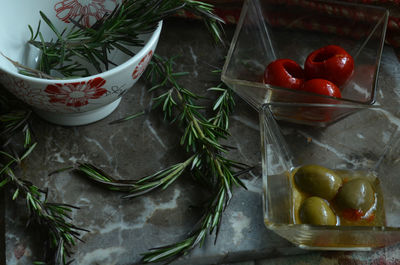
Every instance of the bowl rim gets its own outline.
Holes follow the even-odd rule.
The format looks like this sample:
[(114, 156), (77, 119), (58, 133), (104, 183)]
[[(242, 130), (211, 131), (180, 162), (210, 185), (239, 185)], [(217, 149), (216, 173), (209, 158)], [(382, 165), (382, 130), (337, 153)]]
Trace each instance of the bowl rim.
[(339, 231), (375, 231), (392, 232), (396, 231), (396, 232), (400, 231), (400, 227), (396, 227), (383, 225), (368, 226), (356, 225), (347, 225), (349, 226), (341, 225), (316, 225), (306, 224), (284, 223), (276, 223), (269, 221), (264, 215), (264, 223), (266, 227), (272, 230), (275, 228), (285, 228), (289, 227), (295, 229), (299, 228), (300, 229), (326, 230)]
[(158, 42), (162, 28), (163, 20), (160, 20), (155, 30), (153, 31), (151, 36), (144, 46), (132, 57), (118, 66), (106, 71), (85, 77), (74, 78), (68, 79), (47, 79), (25, 75), (21, 74), (17, 72), (11, 72), (3, 67), (0, 67), (0, 70), (5, 72), (5, 73), (24, 80), (32, 82), (48, 84), (52, 84), (55, 82), (69, 83), (84, 82), (88, 81), (97, 77), (105, 78), (111, 76), (127, 67), (136, 61), (141, 59), (156, 42)]
[(261, 106), (261, 110), (265, 111), (265, 108), (266, 109), (273, 106), (286, 107), (308, 107), (329, 108), (345, 108), (366, 109), (382, 109), (383, 106), (378, 104), (368, 105), (360, 103), (349, 102), (341, 103), (343, 104), (333, 103), (316, 103), (294, 102), (287, 102), (273, 101), (275, 102), (270, 102), (262, 104)]

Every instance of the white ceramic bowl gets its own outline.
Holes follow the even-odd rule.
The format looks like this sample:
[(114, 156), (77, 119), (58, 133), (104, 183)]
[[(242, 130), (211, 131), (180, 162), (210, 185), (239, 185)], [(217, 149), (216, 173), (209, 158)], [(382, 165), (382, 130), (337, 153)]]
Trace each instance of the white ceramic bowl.
[[(135, 84), (144, 71), (152, 57), (158, 41), (162, 26), (161, 21), (156, 30), (150, 34), (141, 36), (146, 44), (142, 47), (132, 48), (136, 55), (132, 58), (118, 51), (110, 54), (109, 58), (118, 65), (106, 71), (83, 78), (56, 80), (41, 79), (20, 74), (15, 66), (0, 53), (0, 81), (6, 89), (31, 106), (39, 116), (53, 123), (64, 125), (82, 125), (97, 121), (105, 117), (117, 108), (124, 93)], [(79, 19), (83, 15), (83, 23), (91, 25), (106, 13), (114, 9), (118, 0), (43, 0), (39, 1), (23, 0), (6, 1), (6, 3), (0, 10), (0, 52), (13, 60), (33, 68), (38, 60), (39, 50), (27, 43), (30, 37), (29, 24), (35, 31), (41, 17), (39, 11), (43, 12), (55, 25), (60, 30), (73, 25), (67, 22), (69, 18)], [(45, 39), (48, 40), (55, 35), (42, 20), (41, 31)]]

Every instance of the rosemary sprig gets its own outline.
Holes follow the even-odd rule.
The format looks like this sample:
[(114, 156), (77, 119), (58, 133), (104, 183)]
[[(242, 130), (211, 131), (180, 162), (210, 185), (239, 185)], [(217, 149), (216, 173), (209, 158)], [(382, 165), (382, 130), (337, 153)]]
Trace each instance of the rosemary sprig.
[[(14, 108), (3, 105), (1, 109), (0, 120), (0, 137), (1, 141), (0, 154), (0, 188), (11, 187), (15, 189), (12, 196), (12, 200), (23, 197), (30, 217), (28, 224), (37, 225), (47, 232), (47, 239), (44, 243), (45, 254), (44, 261), (34, 263), (36, 264), (69, 264), (72, 262), (66, 259), (71, 255), (70, 248), (75, 245), (75, 239), (79, 240), (80, 232), (87, 230), (76, 227), (71, 221), (69, 214), (72, 210), (78, 208), (71, 205), (60, 203), (52, 203), (47, 200), (47, 191), (40, 189), (32, 183), (17, 176), (14, 169), (20, 166), (23, 161), (32, 153), (37, 144), (32, 142), (31, 133), (27, 122), (30, 115), (30, 110), (17, 110)], [(22, 155), (18, 156), (14, 147), (13, 136), (21, 132), (23, 135), (23, 146)]]
[[(213, 109), (217, 113), (208, 120), (198, 110), (202, 108), (194, 104), (194, 100), (201, 98), (179, 85), (172, 70), (173, 61), (156, 56), (155, 62), (151, 64), (149, 71), (155, 73), (152, 79), (162, 78), (166, 87), (173, 86), (176, 100), (170, 97), (164, 97), (160, 99), (160, 103), (163, 102), (163, 111), (168, 114), (170, 119), (179, 121), (181, 125), (187, 125), (181, 140), (181, 145), (185, 146), (187, 151), (191, 150), (201, 156), (192, 171), (195, 176), (212, 185), (214, 195), (203, 216), (199, 223), (199, 225), (189, 237), (182, 241), (174, 244), (154, 249), (143, 255), (143, 262), (151, 262), (164, 261), (169, 262), (180, 256), (188, 253), (197, 245), (201, 245), (208, 233), (210, 234), (216, 229), (216, 241), (223, 211), (229, 203), (232, 195), (232, 188), (235, 184), (246, 188), (239, 178), (240, 175), (252, 169), (241, 163), (227, 159), (223, 156), (228, 149), (219, 143), (220, 138), (226, 138), (229, 134), (227, 130), (229, 127), (229, 116), (233, 110), (234, 104), (232, 92), (229, 87), (223, 87), (222, 84), (209, 90), (216, 91), (221, 93), (219, 97), (214, 104)], [(174, 118), (172, 114), (174, 110), (178, 112)], [(234, 168), (241, 170), (235, 173)], [(170, 102), (178, 102), (175, 104), (167, 104)]]
[(129, 120), (134, 119), (145, 114), (146, 112), (144, 111), (142, 111), (137, 113), (129, 115), (128, 115), (120, 119), (116, 120), (113, 121), (108, 124), (116, 124), (125, 122)]
[(227, 196), (225, 189), (221, 187), (216, 193), (207, 208), (207, 210), (203, 217), (201, 218), (199, 227), (185, 239), (180, 242), (162, 247), (158, 248), (151, 249), (150, 252), (144, 254), (142, 260), (147, 263), (163, 261), (171, 261), (187, 253), (191, 250), (198, 245), (202, 245), (207, 234), (212, 233), (214, 229), (218, 229), (219, 223), (220, 225), (221, 215), (227, 205), (228, 201), (226, 200)]
[(110, 51), (118, 50), (130, 56), (136, 55), (128, 47), (143, 46), (143, 41), (140, 37), (141, 34), (153, 32), (160, 21), (183, 10), (194, 13), (202, 18), (216, 41), (222, 42), (221, 19), (213, 13), (213, 6), (200, 1), (186, 0), (125, 0), (110, 13), (106, 15), (89, 28), (82, 25), (77, 21), (71, 20), (73, 26), (70, 30), (65, 29), (61, 30), (56, 28), (50, 20), (44, 13), (40, 12), (41, 18), (50, 28), (56, 36), (55, 40), (45, 40), (40, 31), (40, 22), (35, 32), (29, 25), (31, 36), (29, 43), (41, 50), (38, 69), (30, 72), (26, 67), (22, 68), (18, 64), (14, 64), (26, 74), (37, 76), (43, 78), (53, 74), (53, 70), (65, 77), (87, 76), (91, 73), (77, 59), (83, 60), (93, 66), (99, 72), (106, 70), (111, 66), (116, 64), (109, 59)]
[(229, 118), (234, 106), (233, 94), (231, 90), (221, 84), (208, 90), (220, 93), (213, 107), (214, 115), (207, 119), (204, 113), (206, 109), (202, 106), (196, 105), (196, 101), (202, 97), (179, 85), (177, 78), (185, 74), (181, 72), (177, 73), (173, 72), (174, 58), (166, 59), (154, 54), (154, 60), (150, 63), (145, 76), (155, 84), (149, 91), (159, 91), (159, 95), (153, 99), (155, 103), (153, 107), (162, 109), (167, 120), (179, 123), (183, 131), (180, 143), (190, 155), (186, 160), (155, 173), (135, 181), (131, 180), (118, 180), (92, 165), (86, 163), (78, 165), (78, 171), (90, 179), (105, 186), (110, 189), (126, 192), (128, 198), (140, 195), (158, 188), (164, 189), (185, 172), (190, 173), (198, 180), (207, 184), (210, 189), (212, 198), (201, 219), (189, 236), (181, 242), (159, 248), (152, 249), (143, 255), (142, 261), (146, 263), (163, 261), (168, 262), (188, 253), (198, 245), (201, 245), (207, 235), (215, 232), (217, 237), (223, 211), (229, 203), (232, 195), (232, 188), (237, 185), (246, 188), (238, 176), (252, 169), (244, 164), (223, 157), (229, 148), (219, 143), (220, 138), (228, 138)]
[(109, 189), (119, 191), (124, 191), (130, 193), (123, 198), (130, 198), (139, 196), (151, 191), (157, 188), (165, 189), (179, 177), (189, 165), (196, 161), (196, 157), (197, 156), (193, 155), (181, 163), (176, 164), (172, 166), (162, 170), (156, 173), (142, 178), (138, 180), (118, 180), (110, 176), (105, 172), (93, 165), (86, 163), (82, 163), (78, 165), (78, 170), (82, 173), (87, 177), (96, 182), (105, 186)]

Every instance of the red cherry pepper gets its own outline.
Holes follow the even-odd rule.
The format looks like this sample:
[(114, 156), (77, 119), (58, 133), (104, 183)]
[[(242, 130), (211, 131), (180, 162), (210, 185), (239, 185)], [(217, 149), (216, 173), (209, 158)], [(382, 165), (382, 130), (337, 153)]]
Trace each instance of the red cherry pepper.
[(342, 217), (350, 221), (360, 221), (365, 214), (363, 211), (355, 209), (352, 209), (348, 208), (350, 209), (345, 209), (342, 213)]
[(341, 98), (341, 93), (339, 88), (333, 83), (327, 80), (323, 79), (312, 79), (303, 83), (302, 87), (300, 89), (304, 91), (310, 92), (322, 95), (333, 96), (331, 97)]
[(328, 45), (312, 52), (307, 58), (305, 62), (304, 68), (305, 74), (307, 79), (321, 78), (326, 79), (334, 83), (338, 86), (342, 86), (349, 80), (352, 75), (354, 71), (354, 61), (351, 55), (345, 50), (339, 46), (335, 45)]
[(292, 60), (288, 59), (279, 59), (270, 63), (266, 68), (264, 72), (264, 83), (276, 86), (287, 88), (296, 89), (300, 89), (305, 79), (303, 70), (299, 64)]
[(365, 213), (361, 210), (357, 209), (353, 209), (349, 208), (342, 211), (342, 217), (350, 221), (356, 222), (357, 221), (361, 221), (359, 220), (363, 219), (367, 222), (373, 222), (375, 218), (375, 214), (373, 213), (366, 217), (366, 213)]

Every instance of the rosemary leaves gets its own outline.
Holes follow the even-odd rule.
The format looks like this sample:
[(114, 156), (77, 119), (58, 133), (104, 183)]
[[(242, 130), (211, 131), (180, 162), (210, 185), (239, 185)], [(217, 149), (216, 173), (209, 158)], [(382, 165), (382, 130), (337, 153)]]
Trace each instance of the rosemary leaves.
[[(77, 227), (71, 222), (70, 212), (78, 207), (62, 203), (55, 203), (48, 201), (47, 190), (42, 189), (37, 186), (16, 173), (15, 169), (21, 166), (21, 163), (33, 153), (37, 144), (32, 141), (31, 133), (28, 121), (32, 111), (25, 109), (20, 109), (18, 103), (12, 106), (8, 103), (15, 101), (4, 96), (1, 98), (0, 119), (0, 189), (14, 190), (12, 194), (12, 200), (22, 199), (25, 201), (26, 209), (30, 217), (28, 225), (37, 225), (44, 230), (46, 234), (46, 239), (43, 245), (47, 246), (41, 261), (36, 262), (36, 264), (53, 264), (58, 265), (70, 263), (69, 258), (71, 254), (70, 248), (75, 245), (75, 241), (80, 239), (80, 233), (87, 230)], [(23, 140), (22, 146), (15, 138)], [(22, 134), (22, 137), (16, 137)]]
[(143, 177), (138, 180), (119, 180), (111, 176), (94, 165), (86, 163), (79, 164), (78, 171), (87, 178), (112, 190), (126, 193), (125, 198), (132, 198), (159, 189), (165, 189), (180, 177), (189, 174), (193, 175), (196, 179), (208, 184), (212, 196), (201, 219), (190, 235), (183, 241), (151, 250), (143, 255), (142, 261), (146, 263), (165, 261), (169, 262), (188, 253), (195, 247), (203, 242), (206, 236), (214, 231), (218, 232), (223, 212), (229, 203), (232, 195), (233, 186), (240, 186), (245, 187), (239, 177), (252, 168), (242, 163), (225, 158), (228, 148), (219, 143), (220, 139), (228, 137), (229, 117), (234, 108), (233, 91), (221, 84), (208, 90), (219, 94), (213, 106), (214, 115), (208, 119), (201, 111), (206, 107), (195, 104), (200, 96), (181, 86), (176, 78), (185, 74), (173, 72), (173, 58), (167, 59), (154, 54), (154, 58), (147, 70), (146, 75), (153, 85), (150, 91), (158, 91), (158, 96), (154, 100), (154, 108), (161, 108), (167, 120), (178, 123), (183, 130), (180, 142), (184, 150), (188, 153), (188, 157), (183, 161), (159, 171), (151, 175)]
[(29, 43), (39, 49), (41, 53), (37, 69), (33, 70), (14, 63), (24, 74), (45, 78), (50, 75), (53, 70), (65, 77), (84, 77), (91, 74), (83, 63), (93, 66), (99, 72), (109, 69), (109, 65), (116, 65), (108, 56), (110, 52), (117, 50), (130, 56), (136, 55), (129, 47), (139, 47), (143, 45), (140, 35), (154, 31), (160, 21), (183, 10), (189, 11), (202, 18), (217, 42), (222, 42), (221, 23), (223, 22), (219, 17), (213, 14), (213, 6), (199, 1), (187, 0), (125, 0), (109, 14), (107, 14), (93, 25), (89, 27), (84, 26), (78, 21), (71, 20), (74, 26), (70, 29), (58, 29), (42, 11), (40, 14), (45, 24), (50, 27), (56, 36), (56, 40), (46, 40), (40, 31), (42, 23), (39, 23), (35, 31), (29, 26), (31, 34)]

